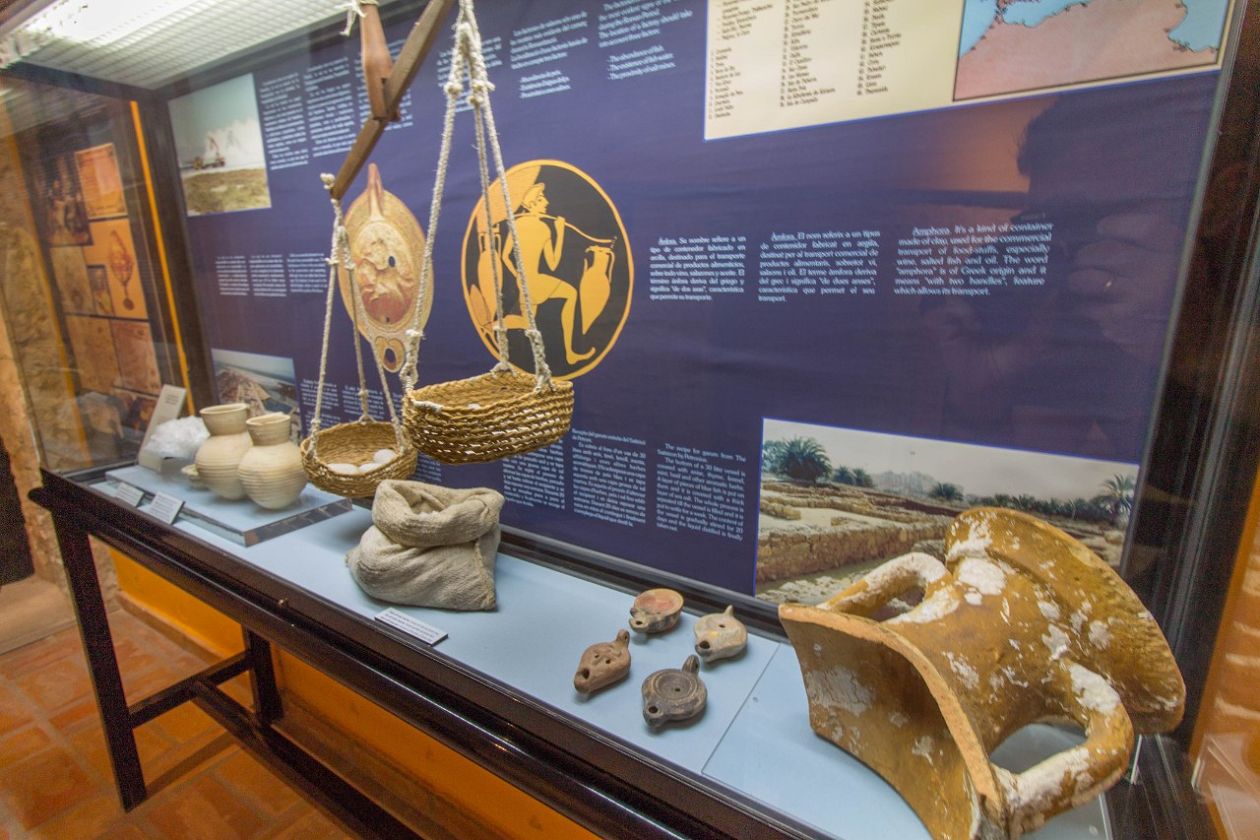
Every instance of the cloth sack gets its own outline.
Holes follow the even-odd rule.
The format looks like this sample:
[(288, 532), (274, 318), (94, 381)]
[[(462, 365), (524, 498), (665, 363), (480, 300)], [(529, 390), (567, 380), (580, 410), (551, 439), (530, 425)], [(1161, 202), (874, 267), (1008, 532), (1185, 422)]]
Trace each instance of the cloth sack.
[(489, 610), (495, 607), (494, 563), (500, 539), (499, 516), (505, 497), (490, 488), (455, 489), (405, 480), (384, 480), (377, 489), (372, 510), (373, 525), (364, 533), (358, 546), (347, 553), (346, 562), (354, 579), (366, 593), (381, 600), (409, 605), (461, 610)]

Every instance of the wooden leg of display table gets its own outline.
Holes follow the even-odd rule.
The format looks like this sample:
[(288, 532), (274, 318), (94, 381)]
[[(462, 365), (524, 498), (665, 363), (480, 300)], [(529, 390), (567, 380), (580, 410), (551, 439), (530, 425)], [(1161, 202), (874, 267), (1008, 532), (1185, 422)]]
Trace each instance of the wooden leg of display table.
[(87, 533), (54, 517), (54, 526), (67, 577), (91, 676), (120, 800), (124, 810), (130, 810), (145, 800), (147, 793), (106, 611)]
[(276, 684), (270, 643), (250, 630), (244, 629), (246, 655), (250, 665), (255, 713), (260, 726), (268, 727), (284, 715), (280, 696)]

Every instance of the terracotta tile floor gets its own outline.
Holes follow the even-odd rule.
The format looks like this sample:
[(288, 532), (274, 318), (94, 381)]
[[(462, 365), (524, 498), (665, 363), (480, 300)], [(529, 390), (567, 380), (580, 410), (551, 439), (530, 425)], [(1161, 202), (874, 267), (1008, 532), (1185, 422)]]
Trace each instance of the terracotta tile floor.
[[(77, 628), (71, 628), (0, 656), (0, 839), (47, 838), (82, 840), (100, 837), (133, 839), (228, 840), (235, 838), (344, 838), (348, 835), (276, 776), (242, 750), (207, 715), (187, 703), (136, 730), (138, 747), (151, 797), (128, 814), (119, 807)], [(117, 609), (109, 614), (128, 699), (134, 700), (209, 665), (126, 612)], [(237, 697), (249, 696), (245, 676), (224, 687)]]

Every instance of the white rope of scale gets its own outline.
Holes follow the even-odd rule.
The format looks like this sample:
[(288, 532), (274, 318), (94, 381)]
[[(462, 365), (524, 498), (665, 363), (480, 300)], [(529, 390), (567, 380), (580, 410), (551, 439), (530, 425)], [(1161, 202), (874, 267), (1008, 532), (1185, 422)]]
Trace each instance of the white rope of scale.
[(369, 5), (379, 7), (380, 0), (346, 0), (348, 1), (338, 6), (338, 10), (344, 10), (346, 13), (346, 24), (340, 34), (348, 37), (352, 32), (354, 24), (357, 20), (363, 18), (365, 14), (363, 7)]
[[(545, 358), (545, 346), (537, 326), (524, 266), (499, 139), (490, 103), (490, 93), (495, 87), (489, 80), (482, 50), (482, 43), (471, 0), (460, 0), (450, 70), (444, 88), (447, 99), (419, 288), (412, 323), (419, 324), (419, 313), (423, 311), (425, 290), (429, 288), (433, 249), (445, 186), (458, 101), (463, 91), (463, 77), (467, 72), (470, 92), (468, 99), (473, 109), (486, 230), (491, 231), (488, 147), (492, 155), (502, 194), (522, 301), (521, 307), (528, 321), (525, 333), (529, 340), (535, 365), (535, 392), (552, 386), (552, 375)], [(494, 329), (499, 360), (492, 371), (497, 373), (510, 371), (501, 269), (498, 258), (491, 261), (496, 292), (496, 325)], [(416, 327), (406, 331), (407, 343), (402, 377), (406, 391), (414, 390), (418, 377), (420, 343), (424, 338), (423, 330)]]
[[(310, 428), (310, 445), (312, 454), (318, 457), (318, 436), (321, 426), (334, 299), (338, 280), (337, 272), (339, 266), (347, 272), (352, 309), (353, 337), (359, 386), (358, 391), (361, 412), (358, 422), (371, 422), (371, 417), (359, 328), (362, 302), (356, 280), (355, 269), (340, 201), (331, 192), (335, 178), (330, 174), (325, 173), (320, 176), (325, 189), (329, 191), (334, 214), (334, 221), (329, 256), (326, 260), (329, 270), (315, 408)], [(373, 355), (399, 454), (405, 449), (403, 433), (381, 360), (374, 351)]]

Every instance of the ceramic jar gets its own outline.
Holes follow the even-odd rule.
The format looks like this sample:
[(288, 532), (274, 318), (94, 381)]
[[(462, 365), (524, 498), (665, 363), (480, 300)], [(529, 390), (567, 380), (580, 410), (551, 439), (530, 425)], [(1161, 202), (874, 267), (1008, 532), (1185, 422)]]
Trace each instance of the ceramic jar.
[(198, 450), (195, 459), (198, 474), (207, 487), (218, 496), (230, 500), (238, 500), (246, 495), (238, 476), (238, 468), (242, 458), (251, 445), (250, 436), (246, 429), (247, 407), (245, 403), (231, 403), (204, 408), (199, 414), (211, 435)]
[(253, 444), (241, 460), (239, 466), (239, 477), (247, 496), (260, 506), (272, 510), (285, 508), (297, 500), (307, 482), (299, 449), (290, 438), (290, 416), (277, 412), (250, 418), (245, 424)]

